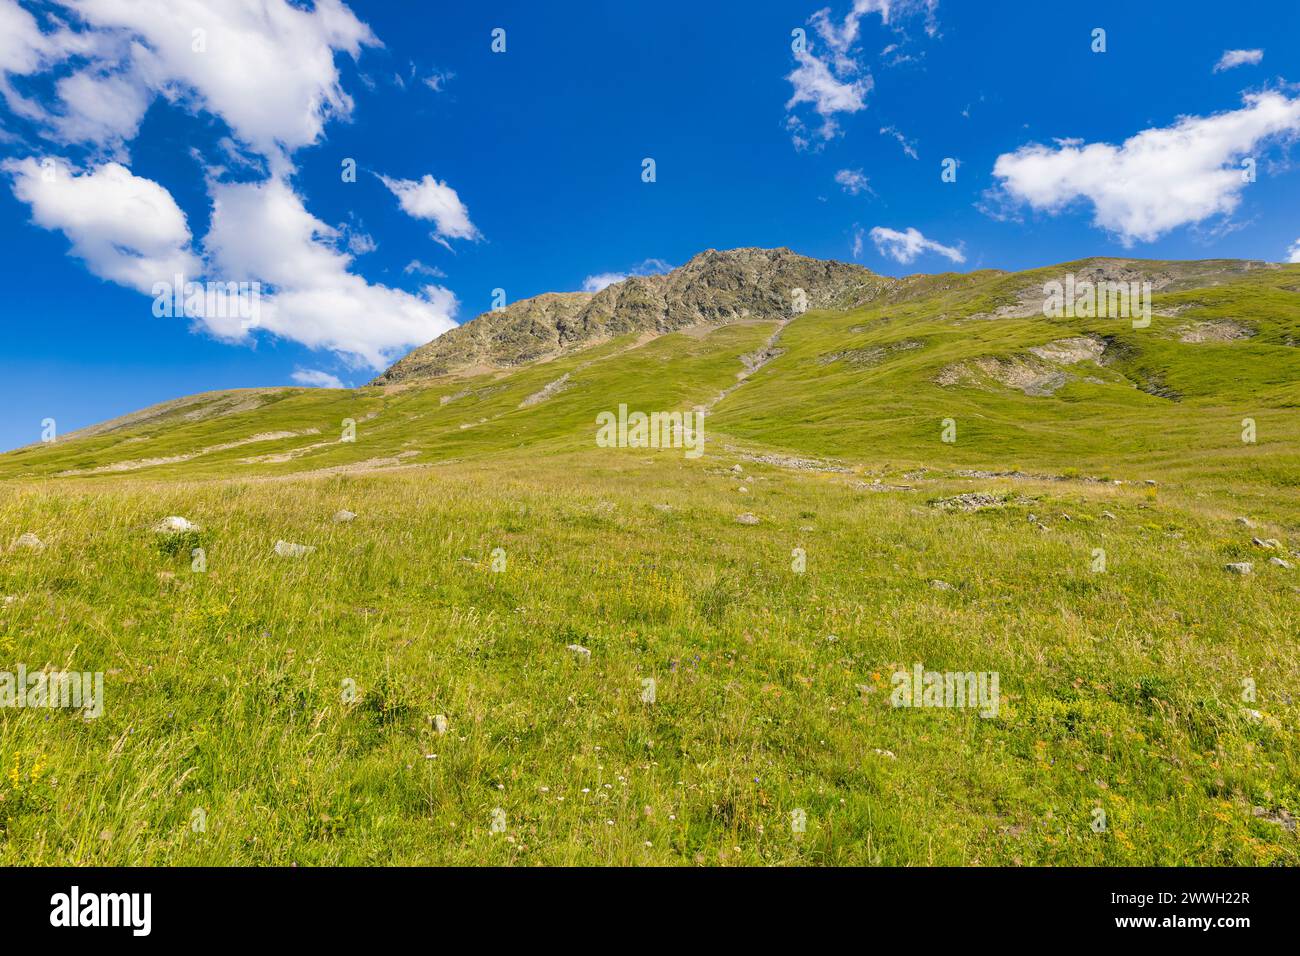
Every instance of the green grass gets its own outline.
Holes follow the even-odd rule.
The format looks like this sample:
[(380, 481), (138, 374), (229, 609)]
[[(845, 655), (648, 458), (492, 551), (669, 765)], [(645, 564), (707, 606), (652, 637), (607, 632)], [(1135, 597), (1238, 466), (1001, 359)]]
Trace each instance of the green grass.
[[(852, 313), (810, 313), (784, 328), (781, 354), (706, 418), (707, 454), (595, 448), (595, 413), (625, 403), (649, 412), (713, 399), (775, 328), (764, 323), (606, 345), (515, 372), (351, 392), (286, 389), (258, 409), (197, 420), (179, 412), (110, 434), (21, 450), (0, 461), (0, 667), (105, 671), (105, 714), (92, 721), (64, 711), (0, 710), (0, 864), (1300, 864), (1296, 834), (1275, 821), (1300, 815), (1298, 572), (1270, 565), (1252, 535), (1300, 550), (1297, 430), (1295, 268), (1172, 293), (1168, 304), (1197, 304), (1144, 330), (1028, 319), (960, 321), (1005, 301), (1011, 280), (998, 274), (929, 278), (906, 296)], [(1121, 358), (1051, 396), (933, 384), (938, 368), (979, 355), (1008, 354), (1086, 330), (1129, 343)], [(937, 671), (997, 671), (1002, 695), (998, 715), (890, 707), (891, 674), (919, 662)], [(1255, 338), (1224, 344), (1181, 344), (1168, 330), (1205, 317), (1234, 317), (1259, 330)], [(809, 471), (750, 462), (743, 451), (834, 456), (848, 471)], [(864, 368), (820, 357), (905, 340), (925, 343)], [(970, 490), (1002, 495), (1004, 506), (972, 513), (942, 511), (932, 501)], [(117, 473), (54, 477), (64, 471), (184, 454), (185, 460)], [(1064, 481), (961, 478), (970, 467), (1064, 476)], [(170, 513), (194, 520), (201, 530), (171, 541), (150, 528)], [(1173, 402), (1132, 386), (1142, 368), (1182, 394)], [(570, 388), (530, 408), (519, 403), (568, 372)], [(317, 547), (299, 560), (273, 554), (278, 539)], [(47, 542), (40, 552), (8, 546), (26, 530)], [(1241, 443), (1240, 418), (1257, 419), (1259, 442)], [(199, 452), (282, 430), (295, 436)], [(957, 444), (938, 440), (945, 417), (958, 420)], [(1254, 561), (1254, 575), (1227, 575), (1224, 563)], [(337, 442), (345, 417), (357, 421), (357, 441)], [(207, 571), (190, 570), (194, 546), (205, 548)], [(285, 462), (241, 459), (307, 449)], [(807, 833), (792, 833), (793, 811), (805, 811)], [(793, 548), (806, 550), (806, 571), (792, 570)], [(656, 681), (656, 702), (642, 702), (644, 679)], [(874, 479), (913, 490), (870, 491)]]

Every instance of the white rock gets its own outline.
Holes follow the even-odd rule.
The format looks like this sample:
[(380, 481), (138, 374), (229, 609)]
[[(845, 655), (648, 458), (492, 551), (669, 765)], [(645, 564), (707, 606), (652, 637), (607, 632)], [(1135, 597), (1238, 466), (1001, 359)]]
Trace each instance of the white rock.
[(1241, 562), (1237, 563), (1229, 563), (1224, 566), (1226, 570), (1234, 574), (1245, 575), (1252, 573), (1253, 569), (1253, 565), (1249, 562)]
[(1251, 542), (1257, 547), (1270, 550), (1279, 550), (1281, 546), (1280, 542), (1275, 539), (1261, 539), (1257, 537), (1253, 537)]
[(938, 579), (930, 580), (930, 586), (934, 589), (944, 591), (952, 591), (956, 590), (952, 585), (944, 581)]
[(199, 530), (198, 526), (182, 516), (173, 515), (163, 518), (158, 524), (154, 526), (154, 531), (160, 533), (176, 533)]
[(747, 493), (749, 489), (745, 486), (741, 486), (737, 489), (739, 493)]
[(1271, 564), (1288, 570), (1292, 568), (1292, 564), (1284, 559), (1277, 557), (1273, 557), (1269, 559), (1269, 563)]
[(740, 524), (745, 525), (755, 525), (759, 524), (759, 519), (751, 513), (744, 513), (736, 517), (735, 521)]
[(1112, 513), (1108, 511), (1102, 511), (1102, 517), (1108, 520), (1117, 520), (1116, 516)]
[(587, 648), (577, 644), (569, 644), (565, 648), (583, 660), (589, 660), (592, 652)]
[(15, 549), (20, 548), (28, 548), (38, 550), (45, 548), (45, 543), (35, 534), (31, 532), (26, 532), (16, 539), (13, 546)]
[(445, 715), (439, 714), (434, 716), (433, 720), (433, 724), (435, 732), (441, 735), (446, 733), (448, 729), (448, 720)]
[(336, 513), (333, 517), (334, 522), (339, 523), (345, 523), (353, 521), (357, 516), (356, 514), (346, 509), (342, 509)]
[(741, 473), (743, 470), (741, 464), (734, 464), (730, 470), (734, 473)]
[(1252, 529), (1254, 524), (1249, 518), (1242, 516), (1235, 519), (1236, 523)]
[(289, 542), (282, 540), (277, 540), (274, 547), (274, 552), (278, 555), (284, 557), (302, 557), (310, 554), (316, 550), (314, 546), (310, 546)]

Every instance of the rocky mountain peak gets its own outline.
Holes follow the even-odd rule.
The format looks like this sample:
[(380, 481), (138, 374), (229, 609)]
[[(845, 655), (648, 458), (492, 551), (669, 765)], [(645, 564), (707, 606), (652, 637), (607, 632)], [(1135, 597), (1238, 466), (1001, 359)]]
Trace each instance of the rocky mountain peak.
[(546, 293), (485, 313), (408, 354), (375, 380), (375, 384), (390, 384), (460, 371), (510, 368), (631, 333), (662, 334), (698, 325), (721, 325), (742, 321), (785, 319), (805, 308), (850, 308), (874, 297), (892, 282), (861, 266), (800, 256), (788, 249), (741, 248), (730, 250), (706, 250), (692, 257), (685, 265), (660, 275), (630, 277), (595, 293)]

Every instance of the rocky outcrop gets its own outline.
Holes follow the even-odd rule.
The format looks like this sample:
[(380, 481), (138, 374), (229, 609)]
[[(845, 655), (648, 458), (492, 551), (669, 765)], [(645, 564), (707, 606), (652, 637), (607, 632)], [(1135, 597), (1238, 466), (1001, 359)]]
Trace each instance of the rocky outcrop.
[(661, 334), (700, 325), (717, 326), (740, 321), (789, 319), (804, 309), (849, 308), (874, 299), (893, 282), (857, 265), (804, 257), (785, 249), (746, 248), (727, 251), (708, 250), (692, 258), (687, 264), (663, 275), (631, 277), (595, 293), (551, 293), (517, 302), (493, 312), (487, 312), (410, 353), (373, 382), (381, 385), (460, 371), (514, 367), (630, 333)]

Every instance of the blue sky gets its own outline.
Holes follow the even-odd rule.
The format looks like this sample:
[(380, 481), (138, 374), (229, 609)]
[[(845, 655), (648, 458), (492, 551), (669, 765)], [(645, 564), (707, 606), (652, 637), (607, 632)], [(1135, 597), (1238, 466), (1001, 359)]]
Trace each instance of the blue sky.
[[(392, 357), (491, 307), (495, 288), (512, 300), (680, 264), (707, 247), (786, 246), (806, 255), (855, 261), (888, 275), (982, 268), (1022, 269), (1096, 254), (1167, 258), (1300, 258), (1300, 174), (1291, 165), (1300, 124), (1300, 4), (1271, 0), (1231, 9), (1210, 0), (1081, 3), (846, 0), (840, 2), (426, 3), (254, 0), (0, 0), (0, 253), (6, 266), (0, 377), (0, 448), (39, 440), (42, 419), (55, 418), (60, 433), (178, 395), (223, 387), (368, 380)], [(212, 316), (155, 317), (152, 286), (181, 270), (188, 280), (261, 282), (260, 319), (251, 330)], [(1242, 182), (1242, 158), (1254, 159), (1255, 181)], [(957, 160), (955, 183), (941, 177), (947, 159)], [(1093, 52), (1095, 28), (1105, 29), (1105, 52)], [(504, 30), (505, 52), (493, 52), (493, 30)], [(643, 181), (644, 159), (654, 159), (655, 181)]]

